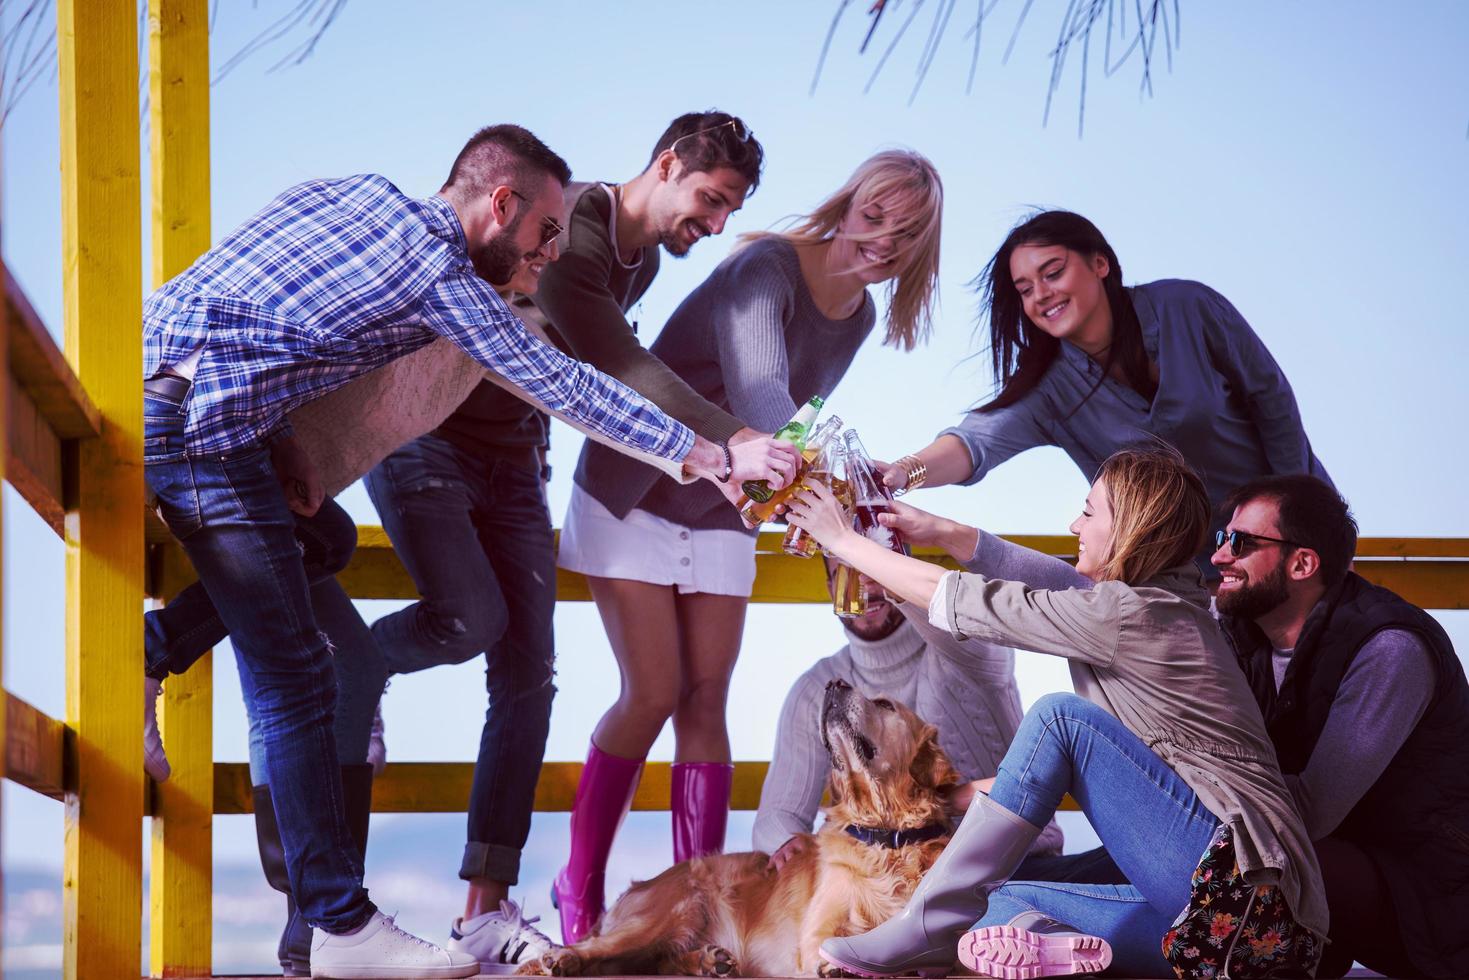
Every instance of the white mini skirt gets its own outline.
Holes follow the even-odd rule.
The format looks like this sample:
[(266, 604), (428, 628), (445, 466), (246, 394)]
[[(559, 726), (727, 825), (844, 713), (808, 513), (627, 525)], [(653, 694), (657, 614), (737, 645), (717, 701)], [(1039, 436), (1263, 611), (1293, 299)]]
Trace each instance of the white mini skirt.
[(558, 563), (561, 568), (598, 577), (624, 579), (677, 587), (680, 593), (701, 593), (749, 597), (755, 576), (755, 537), (734, 530), (692, 529), (635, 508), (622, 520), (579, 486), (574, 486), (561, 532)]

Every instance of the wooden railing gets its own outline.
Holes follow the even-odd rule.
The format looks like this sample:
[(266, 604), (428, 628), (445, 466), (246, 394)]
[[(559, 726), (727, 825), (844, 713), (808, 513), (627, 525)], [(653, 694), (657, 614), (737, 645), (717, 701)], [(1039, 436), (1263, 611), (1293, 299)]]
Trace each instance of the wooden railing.
[[(171, 596), (194, 577), (181, 552), (154, 517), (142, 521), (139, 168), (136, 23), (131, 6), (58, 0), (63, 196), (64, 350), (59, 348), (8, 272), (3, 277), (5, 476), (67, 546), (66, 714), (54, 719), (6, 692), (1, 698), (4, 776), (40, 794), (65, 801), (64, 967), (67, 977), (122, 977), (136, 969), (141, 942), (141, 818), (153, 815), (150, 958), (154, 976), (207, 976), (211, 970), (211, 816), (249, 811), (251, 798), (246, 766), (212, 761), (211, 663), (208, 657), (168, 684), (161, 713), (175, 775), (161, 787), (146, 783), (141, 767), (139, 692), (143, 664), (141, 596)], [(149, 0), (149, 50), (153, 281), (176, 275), (209, 245), (209, 150), (207, 3), (203, 0)], [(1427, 609), (1469, 609), (1469, 538), (1364, 538), (1356, 569)], [(470, 763), (392, 763), (373, 788), (375, 812), (462, 812), (468, 803)], [(781, 556), (771, 536), (762, 536), (753, 600), (767, 604), (827, 601), (820, 564)], [(380, 528), (366, 527), (343, 583), (356, 598), (406, 598), (415, 592)], [(554, 761), (545, 765), (534, 804), (540, 811), (569, 810), (581, 764)], [(665, 809), (670, 795), (667, 764), (649, 764), (634, 804), (639, 809)], [(732, 806), (755, 809), (766, 763), (738, 764)], [(1070, 536), (1024, 536), (1011, 539), (1063, 557), (1074, 547)], [(589, 598), (581, 577), (561, 571), (557, 596), (564, 602)]]

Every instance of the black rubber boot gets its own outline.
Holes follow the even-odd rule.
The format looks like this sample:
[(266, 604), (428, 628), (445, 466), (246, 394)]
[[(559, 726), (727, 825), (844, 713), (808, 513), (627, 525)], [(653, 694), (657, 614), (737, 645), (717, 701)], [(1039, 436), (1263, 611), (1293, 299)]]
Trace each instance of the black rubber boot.
[[(278, 944), (277, 955), (284, 977), (310, 977), (310, 956), (312, 928), (298, 911), (290, 886), (281, 839), (268, 786), (253, 786), (252, 791), (256, 821), (257, 840), (262, 866), (267, 882), (287, 898), (287, 921)], [(371, 809), (372, 765), (364, 763), (341, 766), (344, 805), (349, 831), (360, 855), (365, 859)]]

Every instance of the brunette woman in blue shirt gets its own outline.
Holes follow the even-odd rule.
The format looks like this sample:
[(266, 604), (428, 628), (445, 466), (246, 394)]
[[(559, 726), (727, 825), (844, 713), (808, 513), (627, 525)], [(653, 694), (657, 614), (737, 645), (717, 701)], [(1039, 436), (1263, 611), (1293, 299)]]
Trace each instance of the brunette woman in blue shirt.
[[(919, 451), (885, 467), (886, 482), (896, 489), (976, 482), (996, 466), (1025, 449), (1047, 445), (1062, 447), (1089, 480), (1112, 452), (1154, 436), (1175, 445), (1202, 476), (1212, 505), (1217, 507), (1232, 488), (1264, 475), (1306, 473), (1330, 481), (1306, 437), (1294, 395), (1284, 373), (1251, 327), (1228, 300), (1203, 283), (1168, 279), (1124, 288), (1120, 260), (1099, 230), (1082, 215), (1055, 210), (1040, 212), (1014, 228), (976, 281), (988, 310), (992, 357), (1000, 392)], [(1200, 564), (1207, 576), (1215, 577), (1205, 555)]]

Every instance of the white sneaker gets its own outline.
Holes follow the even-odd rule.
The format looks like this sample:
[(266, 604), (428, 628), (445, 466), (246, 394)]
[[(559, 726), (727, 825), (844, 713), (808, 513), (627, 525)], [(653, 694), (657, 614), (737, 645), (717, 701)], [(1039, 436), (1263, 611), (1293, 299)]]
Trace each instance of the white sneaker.
[(157, 782), (166, 781), (171, 774), (171, 767), (166, 757), (157, 722), (157, 701), (162, 692), (162, 681), (145, 676), (144, 685), (144, 726), (143, 739), (145, 772)]
[(312, 977), (351, 980), (362, 978), (463, 978), (475, 976), (480, 968), (473, 956), (447, 950), (412, 935), (397, 927), (393, 918), (376, 910), (365, 926), (350, 935), (336, 935), (314, 929), (310, 960)]
[(544, 953), (557, 948), (556, 944), (534, 926), (540, 916), (525, 918), (520, 907), (511, 900), (502, 900), (499, 911), (486, 913), (469, 920), (455, 919), (446, 949), (463, 952), (476, 957), (484, 974), (510, 974), (523, 964), (536, 960)]
[[(374, 778), (381, 776), (386, 764), (386, 752), (384, 734), (385, 727), (382, 712), (382, 699), (381, 695), (375, 710), (370, 732), (370, 738), (366, 760), (373, 768)], [(385, 684), (384, 695), (387, 688)]]

